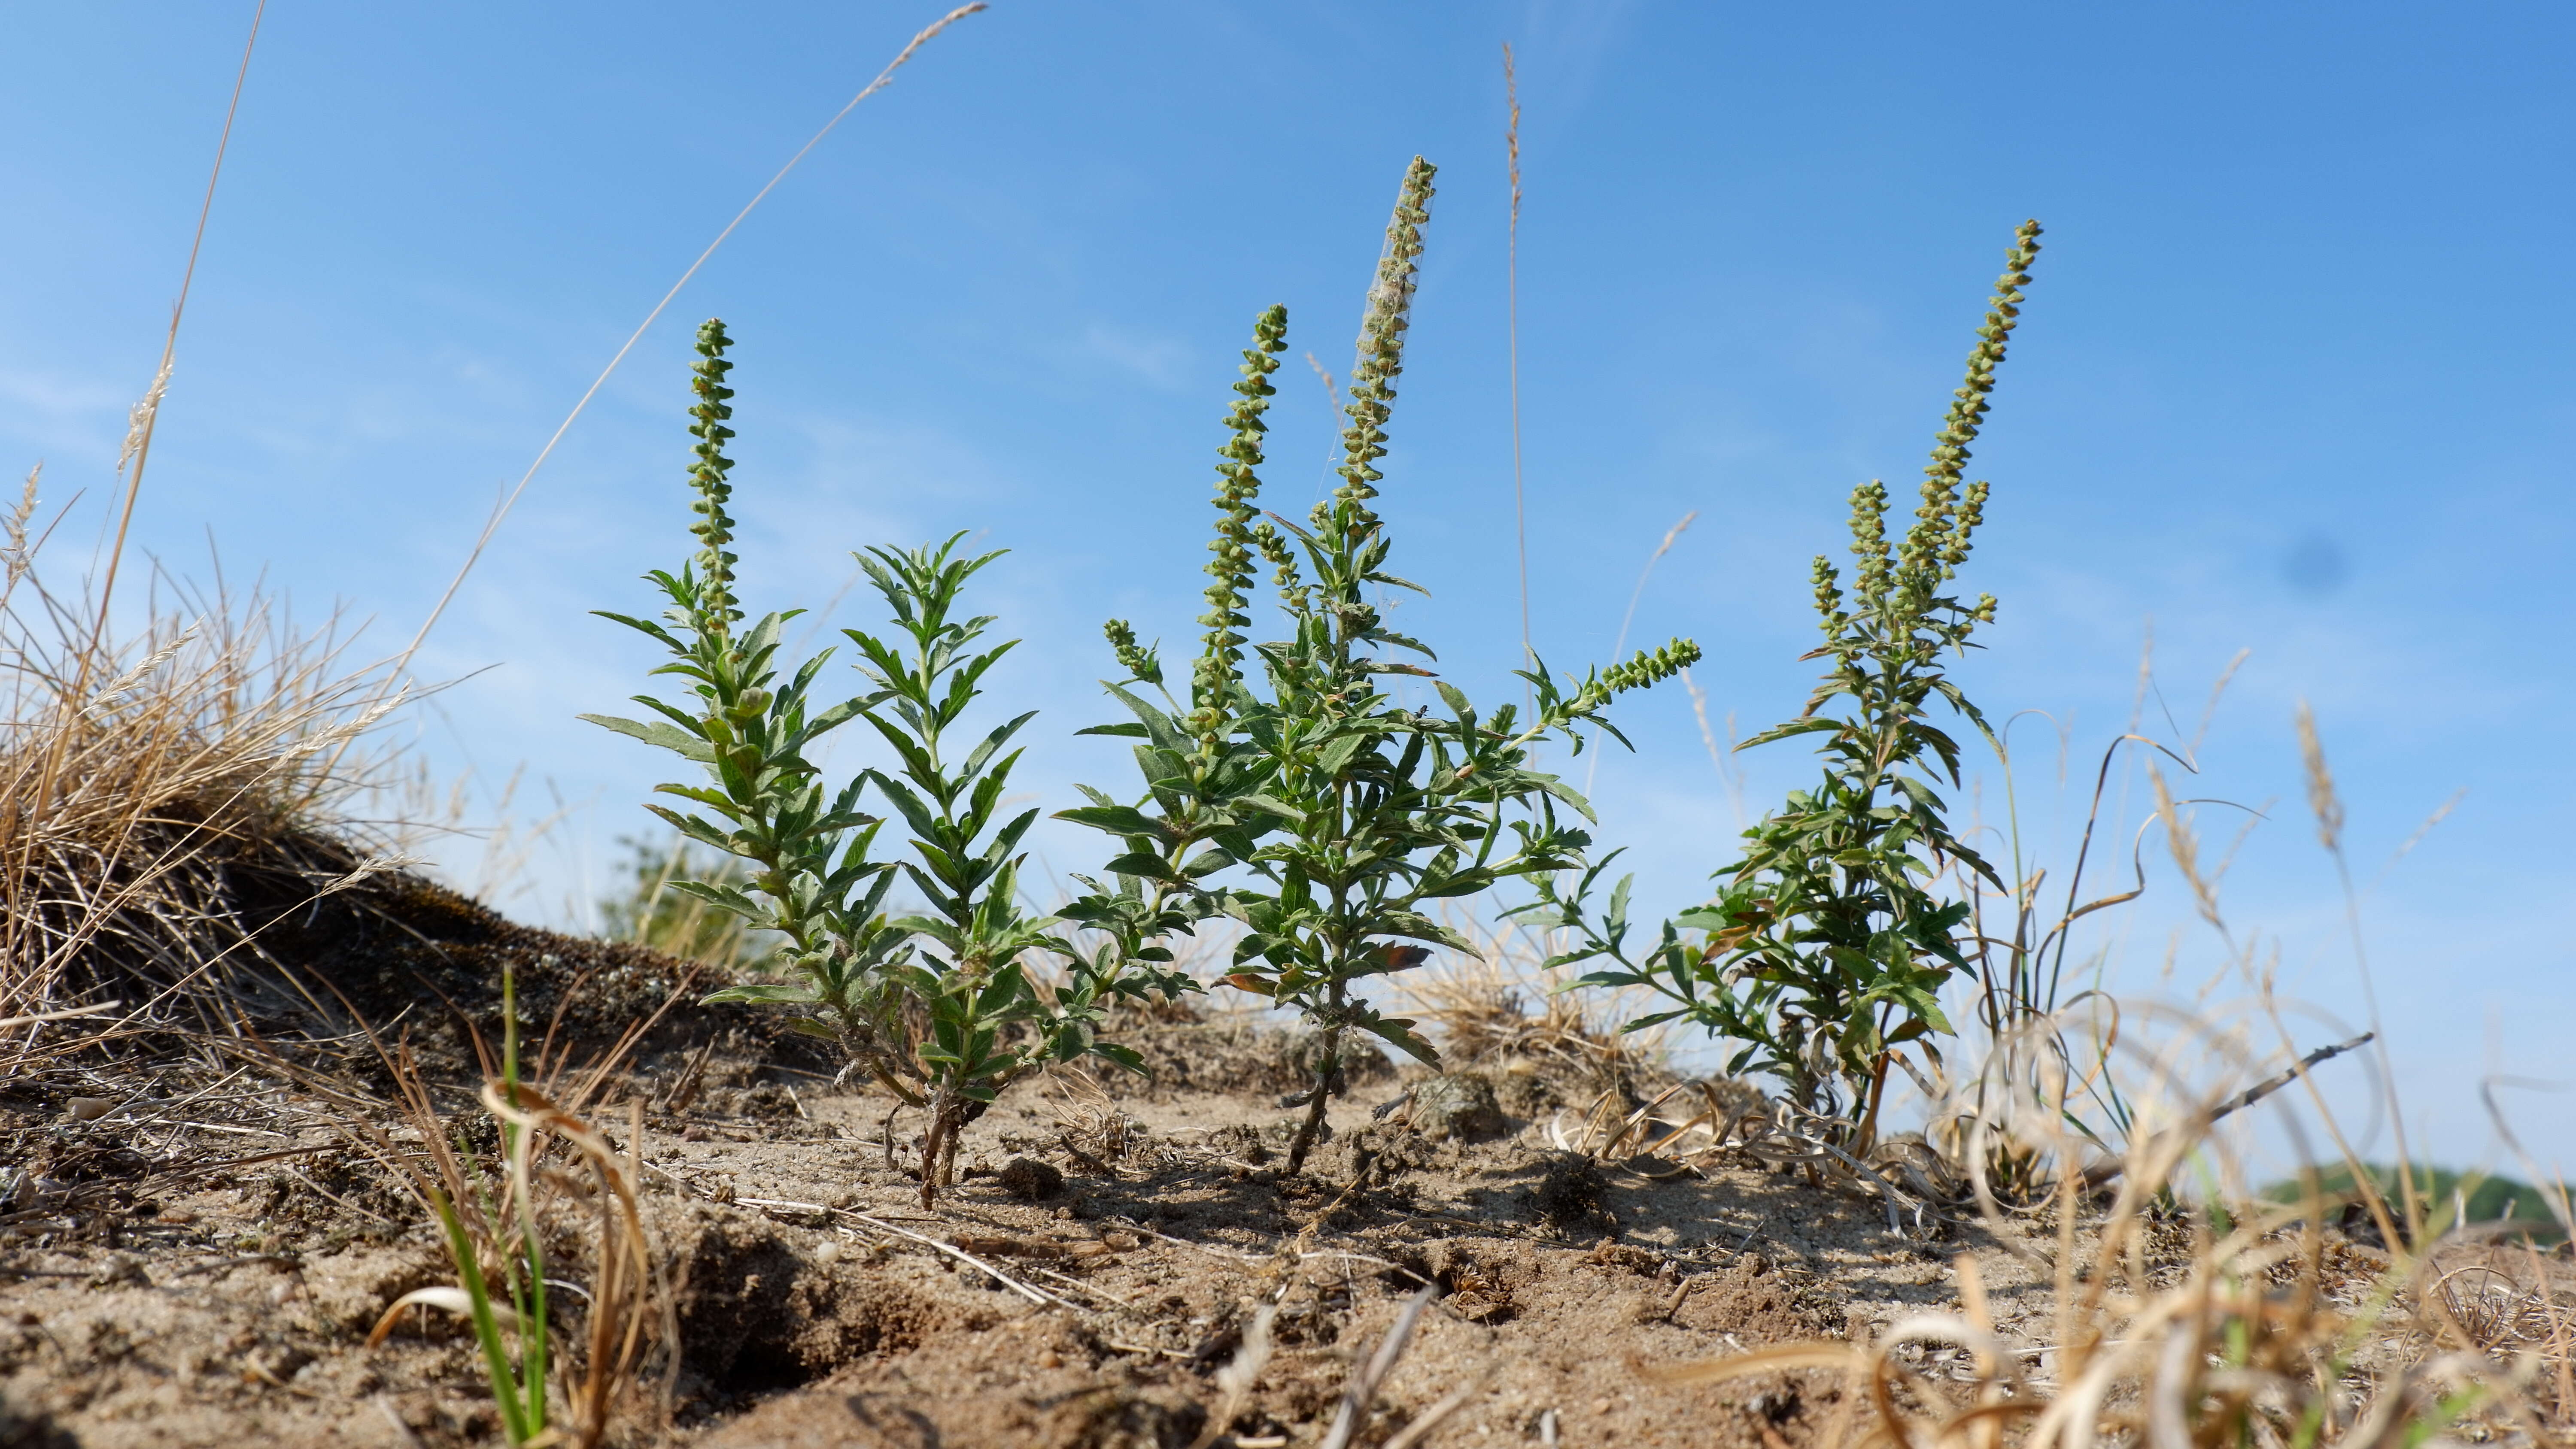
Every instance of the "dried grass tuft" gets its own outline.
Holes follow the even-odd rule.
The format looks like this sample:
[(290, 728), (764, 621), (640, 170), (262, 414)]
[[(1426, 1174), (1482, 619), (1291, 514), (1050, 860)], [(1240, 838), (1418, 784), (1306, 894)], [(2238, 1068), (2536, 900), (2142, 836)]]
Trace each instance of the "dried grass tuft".
[(1626, 1032), (1622, 1025), (1637, 1014), (1626, 993), (1569, 989), (1569, 973), (1546, 969), (1544, 953), (1520, 932), (1493, 930), (1469, 920), (1453, 923), (1479, 950), (1397, 977), (1393, 984), (1407, 1011), (1425, 1020), (1438, 1040), (1444, 1063), (1453, 1068), (1506, 1067), (1523, 1062), (1558, 1080), (1582, 1088), (1636, 1089), (1665, 1075), (1666, 1037), (1660, 1029)]
[[(2327, 1232), (2323, 1197), (2288, 1205), (2257, 1203), (2234, 1185), (2227, 1152), (2211, 1133), (2232, 1098), (2213, 1090), (2177, 1110), (2144, 1112), (2114, 1175), (2075, 1163), (2073, 1137), (2054, 1143), (2054, 1254), (2019, 1246), (1990, 1195), (1983, 1205), (1998, 1242), (2055, 1270), (2055, 1342), (2042, 1350), (2015, 1349), (1995, 1332), (1973, 1256), (1957, 1259), (1960, 1312), (1917, 1315), (1865, 1343), (1799, 1343), (1647, 1372), (1665, 1383), (1709, 1383), (1788, 1370), (1828, 1370), (1845, 1378), (1844, 1407), (1821, 1438), (1828, 1445), (2048, 1449), (2127, 1443), (2166, 1449), (2304, 1449), (2318, 1445), (2419, 1444), (2476, 1420), (2511, 1419), (2547, 1443), (2534, 1414), (2550, 1357), (2566, 1379), (2567, 1315), (2534, 1254), (2538, 1292), (2489, 1267), (2437, 1269), (2460, 1245), (2450, 1238), (2380, 1256), (2351, 1249)], [(2078, 1234), (2097, 1189), (2118, 1182), (2110, 1207)]]
[[(139, 627), (121, 638), (104, 632), (91, 600), (49, 593), (36, 571), (31, 493), (12, 517), (0, 608), (0, 960), (0, 1017), (25, 1026), (0, 1047), (0, 1074), (118, 1033), (175, 1028), (232, 1033), (276, 1011), (316, 1008), (259, 949), (264, 924), (241, 904), (250, 895), (289, 909), (353, 885), (390, 863), (343, 825), (339, 813), (384, 762), (352, 749), (406, 699), (374, 669), (351, 665), (349, 636), (335, 624), (303, 629), (264, 591), (198, 593), (158, 579)], [(25, 1020), (86, 1011), (76, 1028), (47, 1030)]]

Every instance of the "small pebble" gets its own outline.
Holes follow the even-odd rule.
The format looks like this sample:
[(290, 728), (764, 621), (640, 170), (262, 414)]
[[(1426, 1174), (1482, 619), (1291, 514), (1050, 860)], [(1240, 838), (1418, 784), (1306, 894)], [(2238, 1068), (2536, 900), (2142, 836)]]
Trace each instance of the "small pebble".
[(88, 1122), (104, 1117), (118, 1105), (111, 1099), (81, 1096), (75, 1096), (66, 1101), (65, 1116), (76, 1122)]

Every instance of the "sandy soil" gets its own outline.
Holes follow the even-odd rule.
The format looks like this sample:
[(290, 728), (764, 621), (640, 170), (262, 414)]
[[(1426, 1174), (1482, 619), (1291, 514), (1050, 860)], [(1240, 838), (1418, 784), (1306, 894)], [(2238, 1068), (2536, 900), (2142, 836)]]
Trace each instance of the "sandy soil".
[[(1976, 1260), (2000, 1326), (2036, 1367), (2051, 1329), (2043, 1229), (2014, 1249), (1974, 1224), (1890, 1232), (1878, 1201), (1748, 1166), (1594, 1165), (1555, 1146), (1548, 1124), (1576, 1088), (1521, 1063), (1494, 1066), (1500, 1113), (1374, 1112), (1422, 1083), (1382, 1069), (1333, 1108), (1334, 1138), (1296, 1179), (1280, 1173), (1294, 1046), (1243, 1024), (1179, 1023), (1156, 1039), (1157, 1085), (1114, 1097), (1075, 1075), (1020, 1084), (968, 1131), (961, 1183), (929, 1214), (918, 1209), (906, 1135), (919, 1121), (758, 1054), (674, 1041), (631, 1080), (638, 1095), (663, 1099), (694, 1063), (704, 1081), (687, 1109), (647, 1119), (648, 1209), (676, 1278), (682, 1357), (666, 1427), (639, 1426), (631, 1441), (717, 1446), (1285, 1446), (1320, 1442), (1353, 1375), (1422, 1287), (1439, 1289), (1355, 1442), (1379, 1445), (1447, 1396), (1465, 1396), (1429, 1444), (1795, 1445), (1816, 1437), (1839, 1391), (1821, 1378), (1674, 1387), (1652, 1371), (1786, 1340), (1867, 1336), (1914, 1312), (1956, 1305), (1958, 1258)], [(410, 1198), (347, 1143), (332, 1103), (250, 1077), (171, 1067), (166, 1079), (62, 1071), (0, 1093), (0, 1159), (16, 1185), (0, 1236), (0, 1445), (452, 1445), (498, 1442), (471, 1340), (449, 1322), (408, 1323), (372, 1352), (362, 1339), (394, 1297), (451, 1278), (436, 1236)], [(1223, 1377), (1267, 1303), (1272, 1351), (1248, 1390), (1230, 1398)]]

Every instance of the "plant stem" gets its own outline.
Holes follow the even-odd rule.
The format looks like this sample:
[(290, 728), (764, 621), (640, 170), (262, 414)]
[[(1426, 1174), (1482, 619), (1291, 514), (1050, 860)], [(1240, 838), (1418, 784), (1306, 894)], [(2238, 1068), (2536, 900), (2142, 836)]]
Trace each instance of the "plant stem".
[(920, 1169), (919, 1207), (926, 1212), (933, 1210), (941, 1175), (940, 1169), (951, 1118), (950, 1090), (943, 1086), (934, 1091), (931, 1099), (930, 1122), (924, 1138)]
[[(1340, 1050), (1343, 1027), (1337, 1019), (1325, 1028), (1312, 1097), (1306, 1115), (1292, 1144), (1286, 1170), (1291, 1177), (1301, 1172), (1305, 1160), (1323, 1127), (1330, 1097), (1340, 1066)], [(1341, 993), (1337, 986), (1335, 993), (1337, 1006)]]

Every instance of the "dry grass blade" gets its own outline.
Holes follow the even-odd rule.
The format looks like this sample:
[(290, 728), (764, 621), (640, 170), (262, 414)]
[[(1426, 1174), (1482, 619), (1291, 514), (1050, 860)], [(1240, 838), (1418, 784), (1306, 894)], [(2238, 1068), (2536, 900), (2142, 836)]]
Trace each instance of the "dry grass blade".
[(1456, 1067), (1508, 1067), (1521, 1062), (1581, 1084), (1620, 1087), (1662, 1074), (1667, 1039), (1661, 1030), (1623, 1031), (1633, 1004), (1623, 993), (1567, 990), (1567, 972), (1545, 970), (1543, 954), (1519, 933), (1491, 929), (1470, 917), (1453, 923), (1478, 949), (1400, 977), (1393, 983), (1408, 1007), (1438, 1034), (1444, 1061)]
[(99, 1015), (119, 1008), (124, 1003), (112, 1001), (87, 1006), (0, 1019), (0, 1031), (51, 1022)]
[(1348, 1449), (1385, 1381), (1403, 1355), (1422, 1315), (1441, 1290), (1432, 1284), (1413, 1295), (1366, 1364), (1355, 1369), (1347, 1383), (1335, 1417), (1321, 1445), (1321, 1449)]
[[(370, 1349), (378, 1347), (391, 1334), (406, 1310), (415, 1307), (435, 1308), (458, 1318), (470, 1318), (474, 1311), (472, 1297), (465, 1289), (446, 1285), (438, 1285), (414, 1290), (402, 1295), (386, 1308), (364, 1342), (364, 1346)], [(517, 1314), (506, 1305), (494, 1305), (493, 1310), (506, 1328), (515, 1333), (519, 1328)]]
[(545, 444), (521, 479), (498, 503), (459, 570), (399, 658), (398, 667), (407, 667), (445, 612), (520, 497), (595, 396), (676, 297), (768, 195), (860, 104), (886, 87), (919, 50), (955, 22), (988, 8), (984, 0), (975, 0), (950, 11), (917, 33), (892, 61), (800, 147), (725, 226), (666, 292), (615, 354)]
[(834, 1209), (838, 1214), (866, 1224), (878, 1231), (920, 1244), (986, 1274), (997, 1283), (1038, 1306), (1059, 1306), (1079, 1309), (1076, 1305), (1014, 1277), (981, 1258), (954, 1244), (910, 1230), (867, 1213), (851, 1209)]
[(1442, 1424), (1482, 1393), (1486, 1386), (1486, 1375), (1479, 1373), (1468, 1382), (1426, 1408), (1400, 1431), (1386, 1440), (1381, 1449), (1409, 1449), (1421, 1443)]
[(1274, 1347), (1273, 1329), (1278, 1310), (1276, 1303), (1263, 1303), (1255, 1310), (1234, 1356), (1215, 1376), (1221, 1397), (1217, 1411), (1209, 1416), (1189, 1449), (1210, 1449), (1248, 1403), (1252, 1389), (1269, 1362)]

